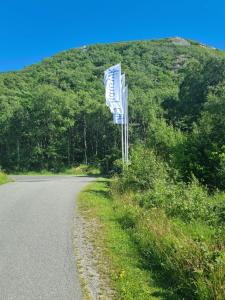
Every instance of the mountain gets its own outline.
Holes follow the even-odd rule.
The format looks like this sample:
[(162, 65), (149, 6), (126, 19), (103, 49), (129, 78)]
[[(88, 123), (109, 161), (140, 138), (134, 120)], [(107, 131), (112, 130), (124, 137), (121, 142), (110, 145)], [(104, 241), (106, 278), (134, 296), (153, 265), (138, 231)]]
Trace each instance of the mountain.
[(7, 170), (32, 170), (49, 169), (57, 171), (64, 167), (82, 163), (99, 163), (105, 169), (109, 170), (114, 160), (120, 157), (120, 128), (112, 124), (112, 117), (105, 105), (104, 100), (103, 74), (105, 69), (114, 64), (121, 62), (129, 88), (130, 138), (131, 146), (139, 141), (153, 146), (148, 142), (155, 139), (155, 128), (164, 121), (167, 129), (185, 134), (192, 132), (194, 124), (199, 120), (203, 106), (206, 101), (209, 90), (220, 83), (223, 78), (223, 68), (225, 52), (202, 44), (197, 42), (176, 37), (158, 40), (124, 42), (109, 44), (98, 44), (65, 51), (44, 60), (37, 64), (29, 66), (18, 72), (0, 73), (0, 166)]

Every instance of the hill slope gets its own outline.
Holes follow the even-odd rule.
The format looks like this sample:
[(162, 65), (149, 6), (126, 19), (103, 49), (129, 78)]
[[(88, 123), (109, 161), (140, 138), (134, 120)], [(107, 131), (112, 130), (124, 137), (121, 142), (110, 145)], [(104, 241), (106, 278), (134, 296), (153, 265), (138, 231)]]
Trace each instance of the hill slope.
[(119, 128), (112, 124), (110, 114), (106, 108), (104, 102), (103, 72), (109, 66), (121, 62), (123, 71), (126, 75), (129, 88), (130, 118), (130, 132), (131, 142), (134, 143), (138, 140), (146, 141), (149, 136), (149, 125), (155, 123), (155, 118), (166, 118), (167, 122), (176, 125), (180, 122), (180, 116), (186, 116), (186, 109), (184, 112), (176, 106), (177, 102), (181, 98), (179, 94), (180, 87), (189, 69), (188, 65), (196, 65), (201, 66), (210, 59), (221, 61), (225, 56), (225, 52), (210, 48), (195, 42), (177, 38), (160, 40), (128, 42), (111, 44), (87, 46), (62, 52), (35, 65), (30, 66), (19, 72), (0, 73), (0, 165), (7, 170), (37, 170), (42, 168), (57, 170), (66, 165), (71, 165), (82, 162), (100, 162), (104, 168), (108, 168), (115, 159), (120, 157), (119, 134)]

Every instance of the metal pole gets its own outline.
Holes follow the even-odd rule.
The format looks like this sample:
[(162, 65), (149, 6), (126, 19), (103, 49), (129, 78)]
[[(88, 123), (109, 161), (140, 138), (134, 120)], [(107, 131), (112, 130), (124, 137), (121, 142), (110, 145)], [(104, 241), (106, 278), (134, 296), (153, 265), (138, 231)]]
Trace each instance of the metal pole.
[(128, 115), (128, 88), (127, 86), (125, 91), (126, 95), (125, 96), (126, 100), (125, 115), (125, 137), (126, 135), (125, 142), (126, 146), (125, 155), (126, 164), (128, 164), (128, 122), (129, 124)]
[(124, 166), (124, 127), (122, 122), (121, 127), (121, 136), (122, 150), (122, 158), (123, 168)]
[[(125, 158), (124, 151), (124, 126), (123, 121), (122, 119), (121, 126), (121, 142), (122, 146), (121, 144), (122, 152), (122, 163), (124, 169), (124, 156)], [(123, 92), (122, 87), (123, 89), (121, 79), (120, 81), (120, 102), (122, 105), (123, 98), (123, 94), (122, 94)]]
[(129, 163), (129, 119), (128, 106), (129, 108), (128, 103), (128, 86), (127, 88), (127, 163)]
[[(125, 155), (125, 164), (127, 164), (127, 134), (126, 125), (127, 127), (126, 122), (127, 124), (126, 117), (127, 117), (126, 114), (126, 95), (125, 93), (124, 104), (124, 143), (125, 147), (124, 151)], [(126, 94), (126, 89), (125, 92)]]

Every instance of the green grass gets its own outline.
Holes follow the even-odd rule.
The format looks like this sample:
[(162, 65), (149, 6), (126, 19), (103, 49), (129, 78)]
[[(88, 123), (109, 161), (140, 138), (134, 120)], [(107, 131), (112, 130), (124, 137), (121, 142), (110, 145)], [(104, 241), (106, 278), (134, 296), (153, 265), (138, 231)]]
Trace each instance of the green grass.
[(57, 175), (65, 175), (84, 176), (99, 176), (101, 172), (99, 168), (95, 166), (82, 164), (81, 165), (72, 167), (70, 168), (65, 168), (57, 172), (53, 171), (46, 170), (34, 171), (25, 171), (23, 172), (21, 171), (13, 173), (13, 175), (31, 175), (29, 176), (36, 175), (50, 176)]
[(117, 299), (131, 300), (156, 299), (175, 299), (224, 300), (225, 288), (225, 248), (219, 229), (200, 220), (194, 220), (190, 223), (167, 215), (164, 209), (155, 207), (147, 209), (138, 205), (131, 194), (118, 194), (109, 187), (110, 181), (103, 179), (90, 185), (81, 195), (79, 202), (79, 208), (84, 217), (88, 220), (94, 220), (93, 224), (98, 224), (94, 238), (97, 247), (103, 248), (103, 258), (105, 267), (100, 269), (109, 271), (106, 275), (110, 276), (111, 283), (117, 292)]
[(95, 166), (91, 165), (89, 165), (81, 164), (80, 166), (68, 168), (63, 171), (63, 174), (72, 175), (82, 176), (87, 175), (92, 176), (96, 176), (100, 175), (101, 172), (99, 168)]
[(57, 175), (59, 174), (46, 170), (41, 170), (39, 171), (24, 171), (12, 172), (11, 175), (23, 175), (32, 176), (41, 175), (46, 176), (50, 175), (49, 176)]
[(0, 171), (0, 185), (6, 183), (10, 181), (6, 174)]
[(101, 272), (105, 273), (110, 279), (112, 287), (116, 290), (117, 296), (116, 294), (115, 299), (133, 300), (168, 299), (169, 297), (166, 291), (156, 284), (153, 279), (152, 273), (144, 268), (143, 262), (140, 254), (128, 231), (121, 226), (120, 219), (120, 209), (111, 197), (109, 186), (109, 180), (101, 179), (100, 180), (89, 185), (81, 194), (78, 204), (79, 210), (87, 221), (95, 220), (101, 226), (96, 227), (95, 242), (95, 246), (101, 248), (103, 252), (103, 261), (99, 263), (99, 268)]
[[(202, 224), (187, 225), (167, 217), (164, 211), (160, 209), (153, 209), (140, 214), (132, 231), (132, 235), (138, 246), (146, 262), (146, 267), (154, 271), (158, 279), (165, 287), (170, 288), (174, 295), (179, 295), (180, 299), (219, 300), (224, 299), (225, 265), (224, 249), (222, 245), (218, 245), (212, 240), (213, 232), (208, 228)], [(123, 217), (126, 218), (126, 213)]]
[[(144, 192), (136, 194), (127, 191), (119, 193), (117, 187), (119, 179), (113, 181), (113, 192), (114, 198), (118, 198), (118, 208), (120, 216), (120, 222), (127, 231), (139, 250), (139, 252), (145, 262), (146, 269), (151, 270), (155, 280), (165, 288), (171, 290), (171, 297), (180, 299), (217, 300), (225, 300), (225, 258), (224, 227), (223, 223), (224, 217), (224, 207), (222, 201), (221, 206), (217, 206), (220, 213), (220, 221), (209, 216), (211, 224), (202, 219), (193, 217), (190, 221), (184, 219), (184, 213), (180, 218), (178, 213), (175, 218), (169, 214), (167, 210), (160, 206), (160, 200), (157, 205), (151, 206), (139, 205), (144, 203), (136, 200), (145, 196)], [(198, 197), (196, 197), (196, 207), (191, 210), (187, 211), (187, 217), (192, 211), (196, 217), (197, 209), (202, 195), (200, 192)], [(174, 208), (179, 207), (181, 198), (177, 197), (177, 201), (173, 206)], [(157, 201), (162, 195), (162, 191), (157, 189)], [(190, 198), (192, 193), (196, 195), (196, 191), (188, 189)], [(149, 192), (147, 201), (151, 201), (152, 191)], [(187, 203), (183, 202), (182, 206), (186, 209)], [(168, 203), (171, 203), (171, 198), (167, 197)], [(218, 196), (218, 202), (223, 199)]]

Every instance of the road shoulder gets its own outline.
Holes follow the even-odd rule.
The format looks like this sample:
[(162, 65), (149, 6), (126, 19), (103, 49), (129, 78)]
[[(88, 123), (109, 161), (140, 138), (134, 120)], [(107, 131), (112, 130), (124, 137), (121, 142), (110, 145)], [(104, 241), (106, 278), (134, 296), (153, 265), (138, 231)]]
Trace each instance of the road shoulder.
[(89, 205), (89, 201), (93, 200), (93, 189), (99, 184), (95, 182), (88, 185), (80, 194), (80, 196), (77, 200), (77, 208), (75, 212), (74, 225), (74, 247), (78, 270), (80, 277), (81, 285), (83, 290), (84, 300), (101, 299), (114, 299), (115, 291), (111, 284), (108, 271), (106, 273), (106, 268), (108, 265), (105, 260), (103, 248), (101, 242), (103, 241), (98, 237), (103, 233), (103, 229), (97, 215), (93, 214), (92, 209)]
[(75, 218), (75, 234), (74, 242), (76, 255), (78, 259), (78, 267), (83, 287), (85, 291), (86, 299), (124, 299), (128, 300), (161, 299), (162, 291), (159, 287), (155, 286), (150, 273), (144, 269), (140, 260), (140, 256), (136, 248), (127, 231), (122, 228), (118, 220), (118, 208), (111, 196), (109, 186), (109, 180), (105, 179), (101, 179), (98, 181), (90, 184), (82, 191), (78, 200), (78, 212)]

